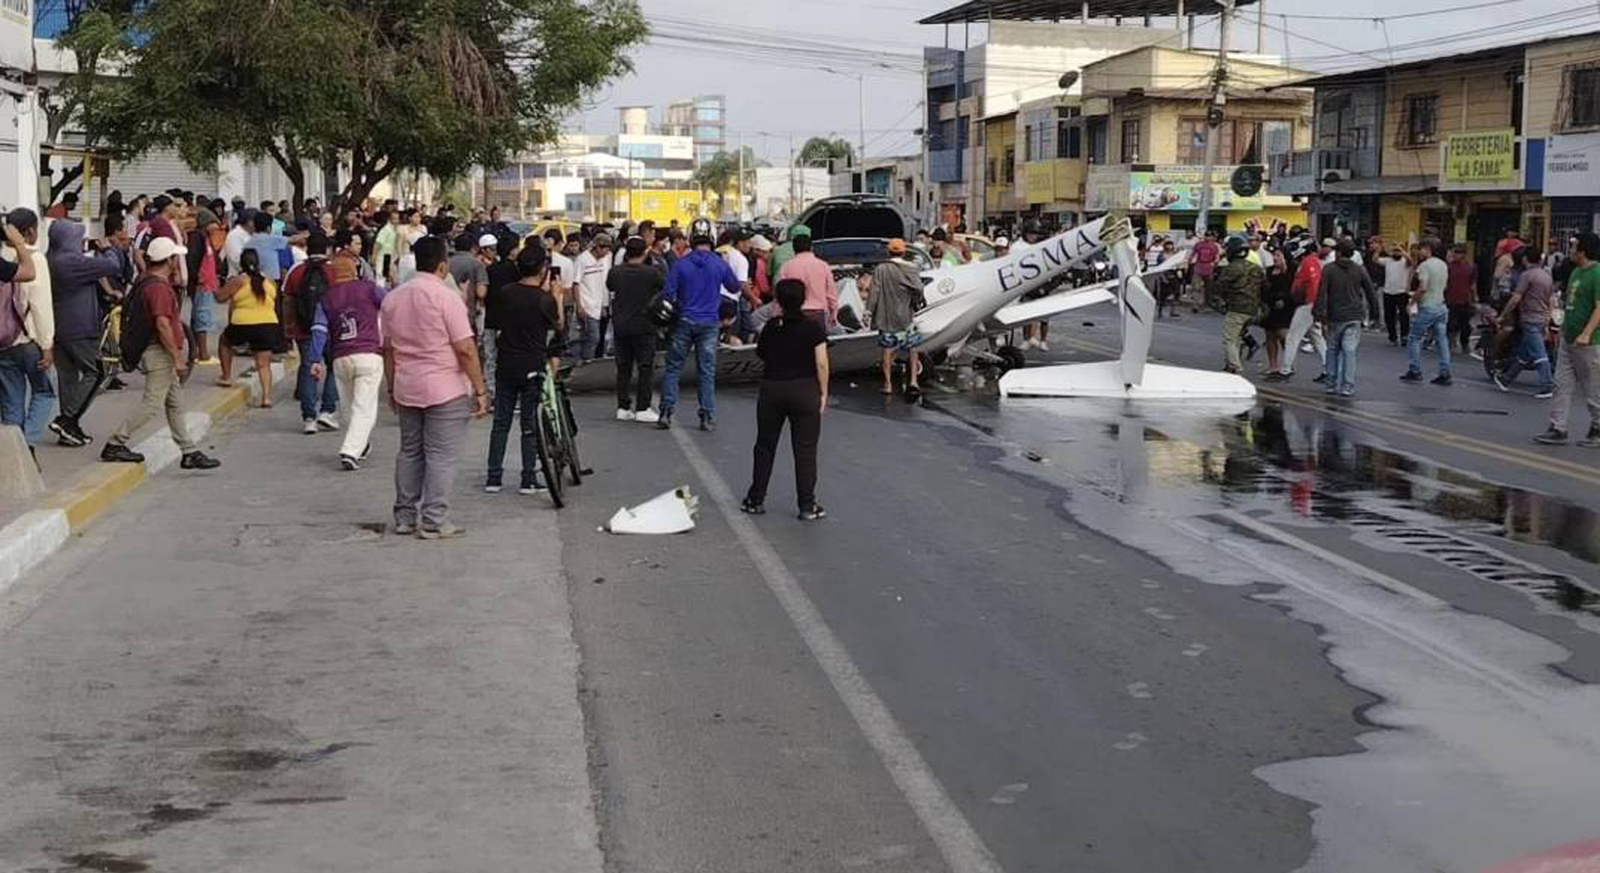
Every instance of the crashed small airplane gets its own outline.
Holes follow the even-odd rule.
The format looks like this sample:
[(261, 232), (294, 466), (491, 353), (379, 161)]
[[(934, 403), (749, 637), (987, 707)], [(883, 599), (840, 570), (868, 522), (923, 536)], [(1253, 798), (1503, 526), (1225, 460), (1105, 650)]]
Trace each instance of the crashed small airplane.
[[(1248, 380), (1229, 374), (1147, 364), (1156, 306), (1143, 278), (1179, 268), (1188, 260), (1186, 251), (1143, 273), (1127, 217), (1112, 214), (1069, 230), (1029, 248), (994, 260), (940, 268), (923, 272), (927, 305), (914, 316), (913, 333), (921, 337), (917, 350), (925, 353), (944, 352), (950, 360), (990, 361), (1015, 367), (1019, 357), (1014, 350), (974, 348), (974, 340), (992, 340), (1016, 327), (1100, 303), (1117, 301), (1122, 317), (1123, 348), (1120, 360), (1008, 370), (1000, 381), (1001, 396), (1154, 399), (1253, 398), (1256, 390)], [(828, 338), (835, 373), (876, 368), (881, 354), (876, 330), (861, 330)], [(1079, 287), (1064, 288), (1032, 301), (1023, 298), (1048, 286), (1103, 251), (1109, 253), (1122, 278)], [(718, 381), (737, 381), (758, 378), (763, 368), (753, 345), (721, 347), (718, 356)], [(614, 373), (603, 358), (577, 365), (570, 376), (573, 390), (597, 390), (614, 384)], [(860, 310), (860, 298), (851, 282), (841, 293), (841, 306)], [(686, 367), (684, 379), (692, 378), (692, 367)]]

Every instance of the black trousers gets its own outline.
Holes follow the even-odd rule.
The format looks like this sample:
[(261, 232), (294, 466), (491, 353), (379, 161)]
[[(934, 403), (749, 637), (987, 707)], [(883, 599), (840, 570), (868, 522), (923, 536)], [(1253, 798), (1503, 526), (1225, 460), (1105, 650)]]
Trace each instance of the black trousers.
[(1472, 337), (1472, 319), (1476, 312), (1476, 305), (1470, 304), (1454, 304), (1448, 306), (1449, 316), (1447, 336), (1459, 339), (1460, 346), (1463, 353), (1470, 352)]
[(651, 404), (656, 345), (656, 337), (654, 333), (615, 336), (613, 344), (617, 369), (616, 387), (617, 405), (619, 409), (630, 409), (635, 412), (647, 410)]
[(58, 340), (54, 348), (61, 416), (77, 424), (87, 411), (105, 378), (101, 354), (101, 344), (98, 338)]
[(1410, 335), (1409, 295), (1386, 293), (1382, 295), (1384, 316), (1384, 320), (1389, 340), (1393, 343)]
[(755, 446), (752, 482), (746, 498), (752, 503), (764, 503), (776, 456), (777, 447), (785, 421), (791, 425), (791, 437), (799, 509), (804, 510), (814, 505), (817, 473), (817, 452), (821, 426), (820, 391), (816, 379), (808, 378), (762, 382), (757, 405), (758, 434)]

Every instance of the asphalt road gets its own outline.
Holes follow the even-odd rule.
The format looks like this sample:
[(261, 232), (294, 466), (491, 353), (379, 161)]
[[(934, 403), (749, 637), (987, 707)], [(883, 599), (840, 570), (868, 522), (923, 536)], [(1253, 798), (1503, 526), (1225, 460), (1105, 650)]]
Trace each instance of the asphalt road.
[[(95, 849), (150, 860), (150, 870), (204, 870), (227, 850), (256, 852), (242, 869), (291, 869), (297, 846), (335, 853), (325, 869), (558, 869), (539, 852), (572, 810), (571, 784), (519, 768), (586, 754), (607, 871), (1314, 871), (1480, 872), (1513, 858), (1600, 835), (1592, 805), (1600, 758), (1592, 727), (1600, 713), (1600, 528), (1593, 452), (1530, 447), (1546, 406), (1461, 377), (1450, 390), (1398, 384), (1397, 353), (1369, 339), (1360, 398), (1328, 404), (1308, 381), (1313, 372), (1243, 408), (1129, 406), (1069, 401), (1000, 402), (991, 391), (934, 386), (921, 406), (879, 396), (875, 381), (841, 376), (824, 426), (821, 498), (831, 517), (817, 525), (797, 521), (788, 463), (780, 462), (764, 518), (735, 511), (749, 471), (754, 389), (725, 387), (715, 434), (615, 423), (605, 396), (580, 397), (581, 444), (594, 473), (557, 514), (543, 498), (476, 493), (482, 424), (459, 491), (469, 538), (422, 553), (353, 525), (383, 519), (385, 464), (356, 478), (293, 473), (302, 438), (256, 428), (221, 440), (226, 485), (164, 477), (52, 563), (0, 631), (0, 772), (30, 787), (0, 815), (0, 869), (39, 867)], [(289, 750), (295, 758), (268, 771), (298, 795), (343, 797), (298, 820), (260, 803), (290, 789), (204, 774), (192, 756), (229, 747)], [(673, 537), (616, 537), (598, 529), (613, 512), (682, 484), (701, 496), (696, 530)], [(237, 743), (121, 722), (135, 704), (192, 718), (234, 707), (266, 711), (281, 728)], [(294, 525), (309, 518), (347, 526), (352, 542), (268, 543), (247, 562), (223, 543), (240, 525)], [(1157, 353), (1177, 363), (1215, 365), (1217, 320), (1203, 316), (1160, 326)], [(1086, 360), (1116, 341), (1108, 312), (1057, 321), (1054, 360)], [(156, 803), (203, 810), (208, 799), (230, 804), (210, 819), (139, 835)], [(562, 714), (561, 688), (582, 705), (584, 739), (561, 718), (532, 738), (510, 726)], [(107, 754), (123, 780), (162, 788), (96, 804)], [(368, 683), (350, 649), (400, 656)], [(146, 688), (133, 703), (91, 686), (101, 680)], [(539, 584), (559, 549), (565, 597)], [(437, 789), (404, 795), (410, 815), (388, 793), (417, 782)], [(124, 607), (129, 572), (149, 594)]]

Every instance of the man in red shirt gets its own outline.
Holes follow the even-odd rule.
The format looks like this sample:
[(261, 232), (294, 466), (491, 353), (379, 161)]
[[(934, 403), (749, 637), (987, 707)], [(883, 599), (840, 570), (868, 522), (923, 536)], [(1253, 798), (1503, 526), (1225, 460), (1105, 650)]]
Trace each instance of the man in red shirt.
[(1445, 300), (1449, 313), (1447, 337), (1458, 337), (1463, 355), (1471, 353), (1472, 321), (1476, 309), (1478, 266), (1468, 258), (1465, 245), (1456, 244), (1448, 251), (1447, 278)]
[(122, 304), (128, 308), (129, 332), (147, 338), (147, 344), (139, 357), (139, 367), (145, 374), (145, 387), (140, 405), (109, 437), (101, 454), (101, 461), (124, 463), (143, 463), (145, 456), (127, 447), (128, 439), (164, 408), (170, 433), (182, 452), (181, 468), (207, 470), (220, 466), (220, 462), (200, 452), (186, 425), (181, 388), (188, 371), (175, 277), (187, 251), (165, 235), (153, 238), (145, 253), (146, 271)]
[[(1267, 374), (1270, 381), (1283, 381), (1293, 376), (1295, 359), (1299, 353), (1301, 343), (1309, 333), (1319, 360), (1326, 360), (1326, 341), (1319, 332), (1310, 332), (1314, 321), (1313, 308), (1321, 283), (1323, 271), (1323, 255), (1333, 249), (1332, 240), (1325, 240), (1321, 249), (1314, 247), (1311, 239), (1307, 237), (1290, 250), (1299, 254), (1300, 260), (1291, 287), (1291, 293), (1296, 306), (1288, 334), (1280, 370), (1275, 374)], [(1314, 380), (1320, 383), (1326, 379), (1325, 373)]]

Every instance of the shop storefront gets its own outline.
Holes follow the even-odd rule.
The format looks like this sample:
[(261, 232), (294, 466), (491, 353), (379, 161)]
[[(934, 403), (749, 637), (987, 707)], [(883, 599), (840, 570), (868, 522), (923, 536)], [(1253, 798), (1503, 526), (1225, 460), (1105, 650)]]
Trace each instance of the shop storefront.
[(1552, 238), (1563, 241), (1580, 232), (1600, 232), (1600, 133), (1577, 135), (1558, 135), (1550, 138), (1545, 151), (1543, 193), (1549, 202), (1549, 226)]
[[(1090, 167), (1086, 187), (1086, 213), (1091, 216), (1114, 210), (1127, 211), (1135, 227), (1143, 227), (1153, 233), (1195, 233), (1203, 187), (1204, 168), (1193, 166), (1121, 165)], [(1222, 232), (1235, 232), (1253, 229), (1270, 230), (1278, 222), (1287, 227), (1305, 226), (1308, 220), (1305, 207), (1288, 197), (1274, 196), (1266, 192), (1248, 197), (1236, 195), (1228, 182), (1236, 167), (1220, 166), (1213, 171), (1212, 208), (1208, 222), (1210, 229)]]

